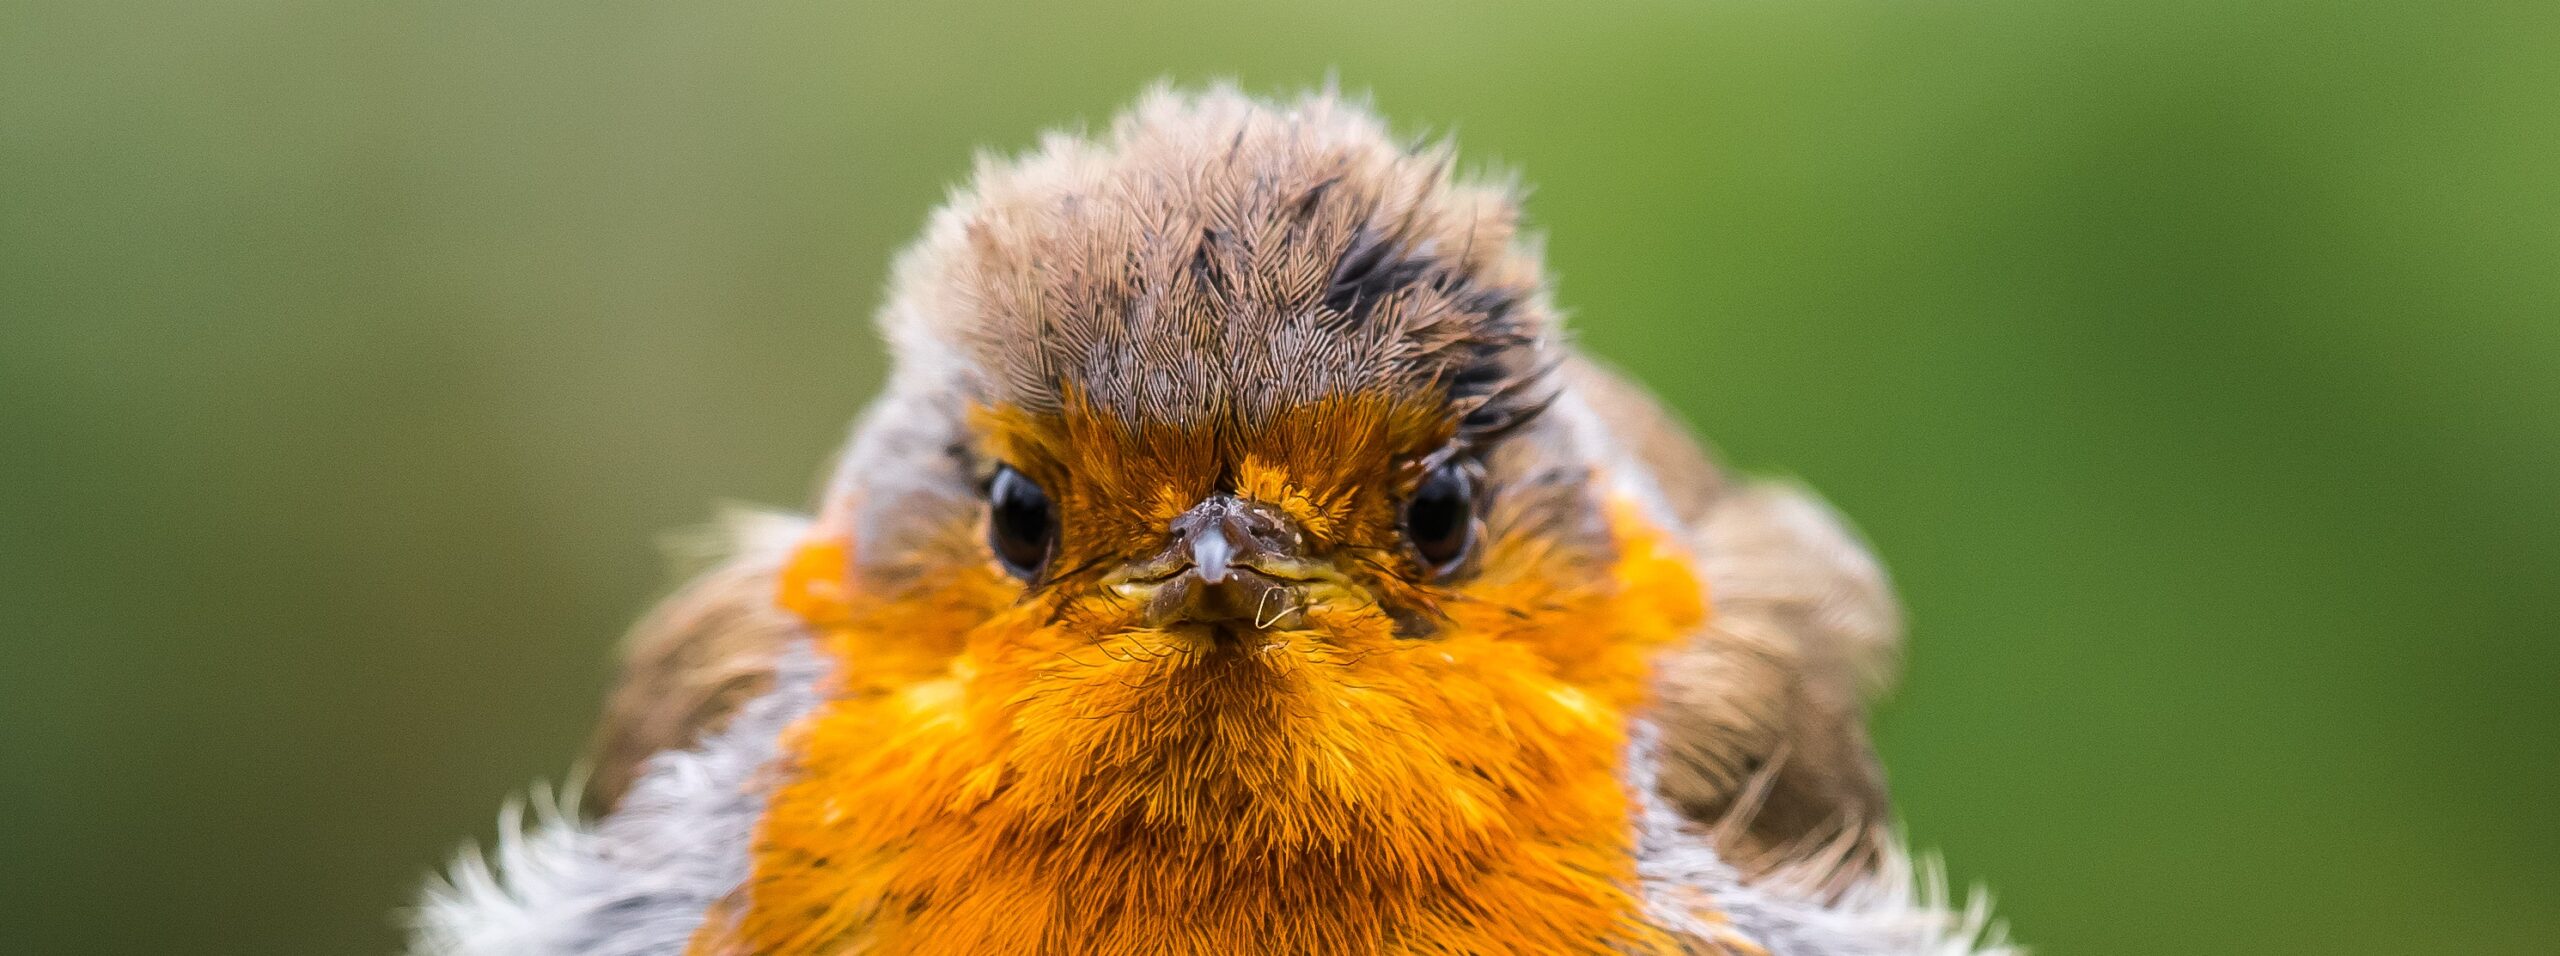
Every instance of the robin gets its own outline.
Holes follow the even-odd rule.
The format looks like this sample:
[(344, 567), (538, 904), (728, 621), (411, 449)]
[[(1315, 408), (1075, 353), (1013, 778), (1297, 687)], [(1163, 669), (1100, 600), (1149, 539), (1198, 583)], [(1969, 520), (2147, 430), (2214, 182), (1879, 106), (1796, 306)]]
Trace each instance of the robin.
[(1566, 345), (1512, 189), (1452, 174), (1449, 146), (1396, 139), (1366, 110), (1327, 91), (1270, 103), (1227, 89), (1152, 93), (1098, 136), (1053, 135), (1020, 159), (986, 159), (898, 263), (880, 322), (896, 360), (885, 392), (860, 420), (814, 515), (742, 521), (734, 552), (642, 622), (598, 738), (583, 820), (555, 812), (458, 867), (417, 913), (416, 954), (1761, 954), (2008, 953), (1977, 905), (1950, 912), (1943, 883), (1902, 853), (1863, 718), (1897, 656), (1900, 618), (1881, 569), (1834, 514), (1801, 489), (1732, 478), (1642, 389)]

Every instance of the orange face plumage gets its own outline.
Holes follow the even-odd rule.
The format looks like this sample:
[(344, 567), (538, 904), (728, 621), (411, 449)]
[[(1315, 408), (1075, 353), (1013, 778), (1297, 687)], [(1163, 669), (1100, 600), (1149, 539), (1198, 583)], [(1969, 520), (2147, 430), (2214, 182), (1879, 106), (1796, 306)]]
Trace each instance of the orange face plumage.
[(988, 166), (903, 262), (886, 321), (902, 362), (890, 396), (866, 423), (815, 531), (783, 575), (781, 603), (807, 622), (839, 665), (834, 697), (795, 727), (753, 849), (753, 874), (695, 936), (697, 953), (1354, 953), (1673, 952), (1673, 942), (1646, 922), (1633, 889), (1633, 799), (1620, 767), (1652, 652), (1701, 623), (1704, 602), (1688, 556), (1645, 507), (1610, 490), (1602, 451), (1564, 414), (1554, 322), (1502, 191), (1451, 182), (1442, 150), (1397, 147), (1363, 116), (1316, 99), (1281, 114), (1235, 100), (1158, 98), (1099, 145), (1063, 139), (1016, 165)]

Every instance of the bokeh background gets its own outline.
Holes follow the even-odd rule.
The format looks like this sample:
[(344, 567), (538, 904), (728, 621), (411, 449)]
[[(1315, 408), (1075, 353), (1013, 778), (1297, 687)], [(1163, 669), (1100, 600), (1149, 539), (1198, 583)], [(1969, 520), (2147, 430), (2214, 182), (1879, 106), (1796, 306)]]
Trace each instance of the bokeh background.
[(1522, 171), (1583, 341), (1655, 384), (1745, 467), (1806, 479), (1860, 522), (1897, 573), (1915, 624), (1908, 679), (1877, 721), (1910, 832), (1963, 882), (1991, 884), (2017, 934), (2049, 954), (2550, 953), (2560, 935), (2560, 506), (2560, 4), (2387, 0), (1713, 0), (1636, 3), (716, 3), (655, 0), (18, 0), (0, 5), (0, 952), (363, 955), (395, 947), (394, 910), (465, 839), (490, 839), (501, 798), (566, 770), (589, 728), (620, 628), (669, 582), (656, 541), (729, 500), (796, 505), (882, 371), (868, 325), (887, 261), (982, 147), (1019, 149), (1044, 128), (1101, 120), (1156, 78), (1296, 90), (1335, 72), (1408, 129), (1456, 133), (1471, 158)]

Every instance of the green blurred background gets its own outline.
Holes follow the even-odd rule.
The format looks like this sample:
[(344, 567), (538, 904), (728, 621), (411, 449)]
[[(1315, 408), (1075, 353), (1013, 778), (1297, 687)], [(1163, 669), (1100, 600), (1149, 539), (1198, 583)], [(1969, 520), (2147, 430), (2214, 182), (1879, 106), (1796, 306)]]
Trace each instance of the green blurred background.
[(0, 952), (363, 955), (395, 946), (392, 912), (463, 839), (488, 839), (501, 798), (568, 767), (590, 725), (619, 630), (667, 581), (657, 535), (704, 520), (722, 498), (796, 505), (882, 371), (868, 325), (887, 261), (981, 147), (1021, 148), (1042, 128), (1103, 118), (1157, 77), (1294, 90), (1336, 71), (1408, 130), (1455, 131), (1473, 159), (1522, 170), (1584, 341), (1653, 382), (1745, 466), (1803, 477), (1858, 519), (1896, 571), (1915, 623), (1908, 681), (1877, 720), (1909, 828), (2047, 954), (2550, 953), (2560, 935), (2560, 614), (2560, 4), (2163, 0), (1737, 0), (1622, 4), (1017, 5), (497, 0), (0, 2)]

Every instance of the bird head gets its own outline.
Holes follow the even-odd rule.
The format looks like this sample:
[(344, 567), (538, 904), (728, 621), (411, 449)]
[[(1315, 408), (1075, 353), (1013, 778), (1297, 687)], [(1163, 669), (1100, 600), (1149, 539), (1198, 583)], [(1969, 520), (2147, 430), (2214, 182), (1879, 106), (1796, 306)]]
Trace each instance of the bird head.
[[(1216, 691), (1182, 699), (1213, 703), (1240, 694), (1323, 697), (1328, 681), (1376, 677), (1378, 658), (1448, 656), (1453, 640), (1511, 641), (1549, 670), (1569, 670), (1603, 649), (1584, 604), (1615, 592), (1623, 542), (1587, 428), (1576, 428), (1554, 314), (1508, 187), (1454, 177), (1446, 146), (1396, 141), (1363, 112), (1320, 96), (1281, 110), (1234, 97), (1156, 96), (1098, 139), (1057, 137), (1021, 161), (987, 161), (898, 265), (883, 323), (897, 360), (888, 394), (863, 422), (830, 491), (816, 585), (850, 592), (856, 679), (903, 685), (963, 660), (969, 675), (1086, 713), (1120, 713), (1206, 680)], [(1215, 678), (1234, 670), (1279, 680)]]

